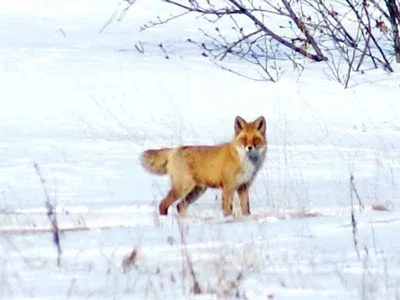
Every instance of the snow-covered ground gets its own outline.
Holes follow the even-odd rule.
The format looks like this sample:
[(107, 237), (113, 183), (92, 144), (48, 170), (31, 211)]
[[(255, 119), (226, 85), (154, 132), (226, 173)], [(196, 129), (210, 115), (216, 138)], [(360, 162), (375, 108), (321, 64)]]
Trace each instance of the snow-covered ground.
[[(346, 90), (327, 76), (324, 65), (309, 63), (301, 77), (289, 67), (277, 84), (251, 81), (219, 69), (202, 56), (200, 50), (185, 42), (187, 37), (200, 36), (195, 23), (181, 21), (140, 33), (138, 27), (169, 7), (157, 1), (138, 1), (121, 22), (114, 22), (98, 33), (118, 6), (118, 1), (35, 1), (0, 1), (0, 299), (36, 298), (45, 299), (77, 298), (108, 299), (233, 299), (400, 299), (400, 181), (400, 109), (398, 103), (400, 75), (377, 70), (356, 78), (357, 84)], [(148, 174), (141, 167), (138, 159), (141, 152), (148, 148), (186, 144), (212, 144), (230, 140), (233, 134), (233, 120), (237, 114), (249, 120), (262, 115), (266, 116), (269, 145), (267, 161), (251, 189), (252, 216), (223, 219), (219, 191), (210, 190), (190, 208), (187, 218), (179, 219), (174, 211), (167, 217), (158, 217), (156, 207), (168, 188), (168, 178)], [(46, 191), (57, 207), (62, 249), (61, 266), (56, 265), (56, 254), (45, 206)], [(357, 231), (354, 236), (350, 216), (353, 198)], [(360, 207), (350, 184), (351, 174), (364, 208)], [(123, 261), (133, 250), (135, 254), (129, 269), (124, 267)], [(200, 284), (201, 294), (193, 293), (193, 278)], [(246, 64), (232, 60), (232, 67), (249, 68)], [(163, 43), (170, 56), (167, 60), (158, 43)], [(34, 162), (39, 166), (44, 185), (35, 171)], [(138, 52), (135, 46), (141, 40), (145, 53)]]

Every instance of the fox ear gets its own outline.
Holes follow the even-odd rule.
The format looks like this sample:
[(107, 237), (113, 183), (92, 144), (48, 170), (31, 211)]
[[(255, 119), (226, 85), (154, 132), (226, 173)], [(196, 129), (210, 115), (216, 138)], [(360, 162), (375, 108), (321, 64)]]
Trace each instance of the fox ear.
[(265, 135), (266, 131), (266, 122), (264, 117), (262, 116), (258, 117), (253, 123), (255, 127), (261, 134)]
[(244, 119), (239, 116), (238, 115), (235, 119), (235, 127), (234, 125), (235, 131), (235, 135), (239, 134), (239, 132), (243, 130), (247, 125), (247, 123)]

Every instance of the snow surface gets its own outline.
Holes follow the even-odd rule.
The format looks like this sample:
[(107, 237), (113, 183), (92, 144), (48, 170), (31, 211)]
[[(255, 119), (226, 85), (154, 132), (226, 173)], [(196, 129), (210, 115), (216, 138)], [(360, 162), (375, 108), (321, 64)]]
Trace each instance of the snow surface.
[[(0, 1), (0, 232), (0, 298), (9, 299), (88, 299), (189, 299), (400, 299), (400, 186), (400, 112), (398, 102), (400, 76), (379, 70), (356, 76), (352, 87), (347, 90), (330, 78), (326, 65), (309, 63), (301, 76), (287, 65), (285, 75), (275, 84), (248, 80), (222, 70), (201, 56), (201, 51), (184, 41), (189, 37), (202, 38), (197, 21), (183, 20), (142, 32), (138, 28), (156, 15), (172, 8), (158, 1), (138, 1), (121, 22), (114, 22), (99, 33), (114, 11), (124, 8), (119, 2), (102, 0)], [(185, 144), (212, 144), (231, 140), (235, 115), (251, 120), (261, 115), (266, 116), (269, 145), (266, 162), (250, 191), (252, 216), (223, 219), (219, 192), (211, 190), (189, 208), (187, 217), (178, 219), (174, 210), (166, 217), (157, 216), (156, 206), (168, 190), (168, 178), (147, 174), (139, 165), (139, 155), (144, 149)], [(45, 191), (33, 166), (34, 162), (39, 166), (47, 193), (57, 205), (62, 247), (61, 266), (56, 265), (56, 253), (45, 208)], [(352, 204), (349, 179), (351, 174), (364, 207), (360, 209), (355, 194), (353, 200), (357, 225), (357, 252), (354, 244), (350, 213)], [(137, 255), (130, 268), (123, 268), (122, 261), (134, 248)], [(190, 273), (192, 263), (202, 294), (192, 294), (193, 277)], [(248, 65), (232, 59), (230, 65), (245, 69)], [(134, 47), (140, 40), (146, 52), (140, 54)], [(171, 58), (167, 59), (158, 44), (162, 42)], [(379, 205), (388, 211), (378, 211)]]

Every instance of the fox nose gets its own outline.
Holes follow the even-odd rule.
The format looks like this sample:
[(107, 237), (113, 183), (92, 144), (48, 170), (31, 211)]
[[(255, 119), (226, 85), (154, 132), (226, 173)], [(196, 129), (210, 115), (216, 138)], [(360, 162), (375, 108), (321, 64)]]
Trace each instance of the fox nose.
[(253, 146), (249, 145), (246, 147), (247, 151), (252, 151), (253, 150)]

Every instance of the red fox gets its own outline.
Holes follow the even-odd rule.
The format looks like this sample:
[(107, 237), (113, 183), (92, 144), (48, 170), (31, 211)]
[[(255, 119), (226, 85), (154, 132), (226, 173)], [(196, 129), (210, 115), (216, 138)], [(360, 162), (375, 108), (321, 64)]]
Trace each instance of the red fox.
[(237, 115), (234, 125), (235, 134), (232, 142), (213, 146), (184, 146), (176, 148), (166, 148), (154, 150), (146, 150), (141, 157), (142, 166), (151, 173), (162, 175), (169, 174), (171, 181), (171, 187), (167, 195), (159, 205), (159, 214), (167, 215), (169, 206), (177, 200), (182, 199), (177, 206), (179, 214), (184, 214), (188, 206), (195, 201), (209, 188), (220, 188), (222, 192), (222, 207), (224, 216), (231, 215), (233, 198), (235, 191), (238, 193), (242, 214), (246, 215), (250, 214), (249, 199), (249, 194), (248, 190), (257, 173), (263, 164), (267, 148), (266, 129), (266, 122), (263, 116), (249, 123)]

